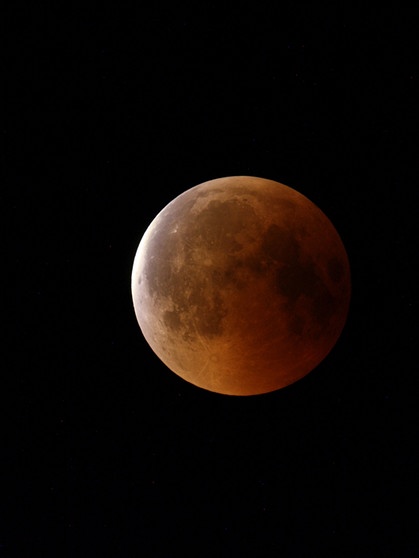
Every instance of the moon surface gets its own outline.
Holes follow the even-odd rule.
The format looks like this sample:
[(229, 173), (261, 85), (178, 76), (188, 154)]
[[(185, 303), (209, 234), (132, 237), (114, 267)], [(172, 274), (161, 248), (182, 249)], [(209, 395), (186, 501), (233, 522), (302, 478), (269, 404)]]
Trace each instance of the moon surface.
[(335, 344), (345, 324), (350, 300), (350, 268), (345, 248), (335, 228), (322, 211), (307, 198), (295, 190), (272, 180), (245, 176), (232, 176), (208, 181), (185, 191), (166, 206), (153, 220), (141, 240), (134, 260), (131, 285), (135, 314), (145, 339), (156, 354), (171, 370), (190, 383), (210, 391), (232, 395), (256, 395), (280, 389), (304, 377), (323, 360)]

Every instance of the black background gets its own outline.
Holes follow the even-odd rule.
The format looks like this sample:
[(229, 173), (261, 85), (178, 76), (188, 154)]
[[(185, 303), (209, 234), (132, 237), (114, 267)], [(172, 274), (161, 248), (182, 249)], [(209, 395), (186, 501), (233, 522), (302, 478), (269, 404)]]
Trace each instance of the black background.
[[(344, 2), (330, 9), (274, 3), (233, 10), (207, 3), (186, 7), (175, 3), (128, 10), (120, 7), (72, 10), (17, 7), (6, 16), (8, 74), (5, 87), (8, 97), (5, 127), (7, 185), (6, 219), (13, 218), (5, 237), (11, 240), (13, 280), (10, 299), (15, 312), (6, 325), (13, 338), (6, 348), (1, 384), (1, 434), (0, 557), (151, 557), (198, 556), (323, 557), (418, 556), (418, 508), (414, 488), (417, 475), (417, 282), (417, 121), (418, 81), (416, 27), (412, 14), (402, 8), (349, 10)], [(260, 175), (292, 186), (315, 202), (335, 224), (347, 248), (352, 270), (353, 294), (347, 326), (333, 351), (308, 377), (287, 388), (264, 396), (237, 398), (206, 392), (184, 382), (163, 366), (142, 338), (132, 307), (129, 276), (140, 237), (156, 214), (179, 193), (206, 180), (229, 175)]]

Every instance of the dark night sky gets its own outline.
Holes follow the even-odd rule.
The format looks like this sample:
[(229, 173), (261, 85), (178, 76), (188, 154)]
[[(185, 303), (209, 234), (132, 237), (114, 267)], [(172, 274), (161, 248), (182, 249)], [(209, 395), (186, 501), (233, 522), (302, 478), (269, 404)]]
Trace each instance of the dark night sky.
[[(358, 10), (259, 6), (238, 13), (206, 2), (189, 9), (174, 4), (172, 8), (76, 10), (67, 13), (17, 8), (7, 18), (9, 75), (5, 88), (8, 97), (5, 133), (7, 160), (7, 218), (11, 217), (13, 334), (5, 353), (12, 358), (1, 379), (0, 558), (73, 557), (277, 557), (417, 557), (418, 510), (414, 487), (417, 476), (417, 309), (417, 104), (418, 100), (417, 29), (410, 13)], [(346, 245), (352, 269), (353, 293), (350, 314), (343, 335), (328, 358), (306, 378), (285, 389), (263, 396), (240, 398), (217, 395), (195, 388), (168, 371), (149, 349), (135, 321), (130, 292), (131, 265), (140, 238), (153, 217), (179, 193), (206, 180), (229, 175), (252, 175), (273, 179), (295, 188), (315, 202), (332, 220)]]

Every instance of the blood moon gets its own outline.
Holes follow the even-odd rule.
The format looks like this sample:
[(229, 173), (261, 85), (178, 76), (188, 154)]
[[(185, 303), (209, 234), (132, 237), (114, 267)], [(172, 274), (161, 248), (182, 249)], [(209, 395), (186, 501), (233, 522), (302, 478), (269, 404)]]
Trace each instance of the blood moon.
[(136, 317), (146, 340), (157, 355), (171, 370), (192, 384), (214, 392), (235, 395), (252, 395), (270, 392), (288, 385), (303, 377), (322, 361), (335, 344), (345, 324), (350, 300), (350, 271), (346, 251), (336, 229), (322, 211), (303, 195), (284, 185), (267, 179), (244, 176), (232, 176), (208, 181), (185, 191), (166, 206), (153, 220), (142, 238), (135, 256), (132, 273), (132, 293)]

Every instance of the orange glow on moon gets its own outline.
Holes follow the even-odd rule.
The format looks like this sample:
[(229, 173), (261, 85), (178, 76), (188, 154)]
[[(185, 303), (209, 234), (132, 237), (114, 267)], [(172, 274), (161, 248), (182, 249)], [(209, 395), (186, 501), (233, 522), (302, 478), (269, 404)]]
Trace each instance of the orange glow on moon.
[(135, 257), (132, 273), (132, 295), (136, 316), (144, 337), (158, 357), (174, 372), (189, 382), (207, 390), (229, 395), (251, 395), (265, 393), (282, 388), (305, 376), (323, 360), (335, 344), (345, 324), (350, 300), (350, 270), (346, 252), (338, 233), (323, 212), (302, 194), (280, 183), (256, 177), (236, 176), (208, 181), (184, 192), (167, 205), (154, 219), (142, 238)]

